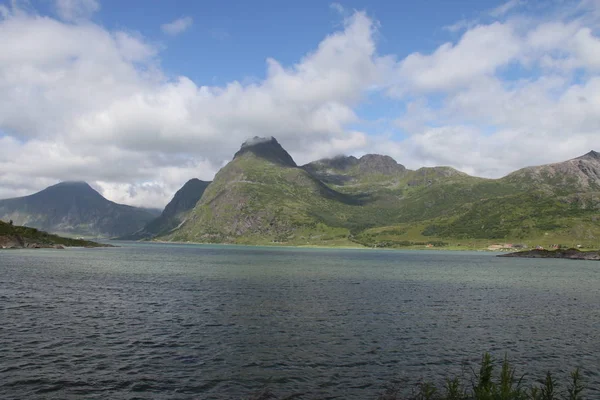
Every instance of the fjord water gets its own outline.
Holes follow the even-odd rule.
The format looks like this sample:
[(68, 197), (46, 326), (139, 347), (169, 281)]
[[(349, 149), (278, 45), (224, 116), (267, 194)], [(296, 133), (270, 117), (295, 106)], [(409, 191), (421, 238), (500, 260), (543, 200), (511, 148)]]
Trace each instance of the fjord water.
[(468, 375), (486, 350), (501, 359), (506, 353), (521, 372), (533, 373), (524, 379), (542, 377), (548, 369), (563, 381), (574, 367), (582, 367), (590, 398), (600, 397), (600, 263), (581, 261), (495, 258), (492, 254), (467, 252), (339, 250), (122, 243), (120, 248), (0, 251), (0, 397), (4, 399), (134, 399), (242, 399), (266, 385), (277, 395), (303, 394), (302, 398), (374, 399), (391, 382), (402, 382), (408, 389), (422, 378), (441, 381), (446, 374)]

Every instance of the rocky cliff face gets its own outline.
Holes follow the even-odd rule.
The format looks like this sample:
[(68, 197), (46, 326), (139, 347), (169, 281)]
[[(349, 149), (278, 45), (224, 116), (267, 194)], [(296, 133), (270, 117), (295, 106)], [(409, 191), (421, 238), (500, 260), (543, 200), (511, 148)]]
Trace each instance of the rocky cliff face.
[(503, 178), (505, 181), (518, 184), (523, 186), (532, 185), (544, 185), (552, 190), (556, 190), (572, 192), (587, 191), (600, 191), (600, 153), (591, 150), (590, 152), (582, 156), (562, 162), (539, 166), (527, 167), (514, 172)]
[(340, 156), (328, 159), (323, 159), (301, 166), (309, 173), (326, 183), (341, 186), (348, 184), (354, 184), (377, 179), (392, 179), (401, 177), (407, 170), (403, 165), (399, 164), (392, 158), (388, 156), (375, 154), (368, 154), (358, 158), (351, 156)]

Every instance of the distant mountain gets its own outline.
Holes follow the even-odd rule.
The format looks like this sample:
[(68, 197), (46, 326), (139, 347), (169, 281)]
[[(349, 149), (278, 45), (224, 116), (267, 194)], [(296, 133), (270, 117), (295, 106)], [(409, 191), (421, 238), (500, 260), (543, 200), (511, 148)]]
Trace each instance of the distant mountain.
[(600, 191), (600, 153), (591, 150), (590, 152), (582, 156), (562, 162), (539, 166), (527, 167), (514, 172), (503, 178), (504, 181), (517, 184), (523, 186), (542, 185), (552, 190), (557, 190), (570, 193), (582, 191)]
[(176, 192), (173, 198), (158, 217), (152, 220), (140, 230), (132, 234), (120, 238), (127, 240), (137, 240), (151, 238), (169, 233), (173, 229), (177, 228), (185, 219), (186, 213), (193, 208), (200, 199), (210, 183), (194, 178), (184, 184), (184, 186)]
[(95, 237), (110, 237), (121, 236), (138, 230), (155, 217), (151, 212), (137, 208), (115, 203), (106, 199), (99, 193), (84, 182), (62, 182), (29, 196), (0, 200), (0, 219), (7, 221), (12, 220), (14, 224), (37, 228), (48, 232), (78, 236)]
[(243, 144), (230, 163), (220, 170), (198, 203), (186, 216), (185, 222), (160, 239), (198, 242), (315, 244), (334, 245), (358, 244), (381, 247), (400, 247), (417, 243), (434, 243), (438, 245), (454, 241), (472, 246), (480, 241), (530, 241), (538, 243), (559, 243), (578, 241), (591, 244), (600, 238), (600, 155), (595, 152), (561, 163), (525, 168), (500, 179), (488, 179), (473, 177), (449, 167), (431, 167), (409, 170), (388, 156), (369, 154), (360, 158), (343, 156), (317, 161), (298, 167), (292, 158), (274, 138), (255, 138)]

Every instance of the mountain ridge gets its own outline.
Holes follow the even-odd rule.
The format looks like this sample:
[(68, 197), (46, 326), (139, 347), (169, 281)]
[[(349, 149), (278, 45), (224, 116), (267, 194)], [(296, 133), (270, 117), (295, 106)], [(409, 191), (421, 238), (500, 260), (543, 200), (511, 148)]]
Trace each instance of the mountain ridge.
[(200, 199), (210, 182), (202, 181), (196, 178), (192, 178), (185, 183), (175, 194), (171, 200), (165, 207), (161, 214), (156, 218), (147, 223), (143, 228), (136, 232), (119, 238), (123, 240), (138, 240), (152, 238), (162, 234), (166, 234), (171, 230), (179, 226), (185, 219), (185, 213), (193, 208)]
[[(370, 154), (361, 157), (341, 156), (318, 160), (299, 167), (275, 138), (255, 138), (243, 144), (230, 163), (220, 170), (182, 226), (161, 239), (188, 241), (263, 244), (267, 243), (356, 245), (393, 247), (415, 242), (457, 240), (486, 240), (534, 238), (552, 232), (576, 232), (572, 237), (600, 236), (600, 231), (589, 219), (592, 211), (600, 208), (589, 187), (578, 186), (582, 191), (566, 192), (553, 182), (533, 181), (518, 177), (520, 170), (498, 179), (474, 177), (449, 167), (425, 167), (411, 171), (388, 156)], [(576, 170), (593, 178), (595, 169), (600, 166), (596, 152), (592, 151), (578, 161), (570, 160), (554, 165), (558, 168), (583, 163), (587, 167)], [(576, 169), (564, 167), (568, 173), (574, 173)]]

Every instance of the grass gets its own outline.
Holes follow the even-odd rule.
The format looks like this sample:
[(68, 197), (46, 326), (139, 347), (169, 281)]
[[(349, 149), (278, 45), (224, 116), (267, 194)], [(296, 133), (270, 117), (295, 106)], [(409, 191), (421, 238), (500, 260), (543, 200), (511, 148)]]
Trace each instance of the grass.
[[(582, 375), (579, 369), (575, 369), (565, 381), (559, 381), (549, 372), (536, 383), (527, 387), (523, 382), (527, 373), (519, 374), (516, 369), (505, 356), (501, 362), (499, 373), (496, 373), (496, 362), (489, 353), (485, 353), (477, 370), (471, 368), (471, 376), (469, 381), (455, 377), (446, 379), (443, 385), (436, 385), (427, 381), (421, 381), (413, 388), (406, 388), (401, 385), (393, 385), (387, 388), (378, 396), (377, 400), (585, 400), (590, 398), (585, 397), (585, 388)], [(301, 393), (285, 397), (277, 397), (268, 386), (248, 397), (249, 400), (282, 400), (294, 398), (302, 398)]]

